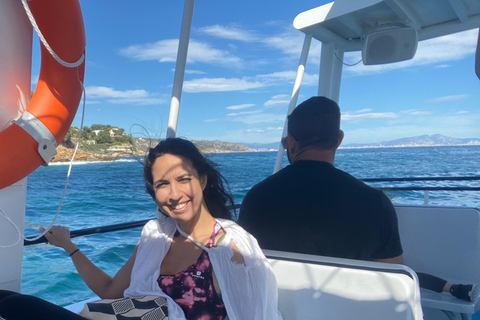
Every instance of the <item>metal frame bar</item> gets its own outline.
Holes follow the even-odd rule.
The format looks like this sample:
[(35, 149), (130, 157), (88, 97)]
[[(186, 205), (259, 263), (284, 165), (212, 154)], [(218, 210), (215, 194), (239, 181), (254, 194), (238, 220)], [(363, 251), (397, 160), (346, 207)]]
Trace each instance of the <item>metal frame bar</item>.
[[(282, 134), (282, 139), (287, 136), (288, 128), (288, 117), (295, 108), (297, 104), (299, 93), (305, 70), (305, 67), (307, 60), (311, 44), (312, 36), (310, 35), (306, 35), (304, 41), (301, 54), (296, 76), (292, 93), (288, 110), (286, 119), (285, 120), (284, 128)], [(274, 173), (278, 172), (281, 168), (284, 156), (285, 151), (280, 143), (275, 164), (273, 172)]]
[(181, 33), (180, 35), (177, 56), (172, 94), (168, 124), (168, 127), (166, 137), (171, 138), (175, 137), (177, 129), (179, 111), (185, 71), (188, 48), (194, 8), (195, 0), (185, 0), (185, 3), (182, 21)]

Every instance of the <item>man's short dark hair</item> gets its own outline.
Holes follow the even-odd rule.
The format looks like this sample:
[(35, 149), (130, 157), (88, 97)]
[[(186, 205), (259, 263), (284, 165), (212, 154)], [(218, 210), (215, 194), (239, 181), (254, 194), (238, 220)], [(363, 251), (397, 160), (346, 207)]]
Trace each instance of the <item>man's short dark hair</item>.
[(314, 146), (326, 149), (334, 149), (337, 145), (340, 126), (340, 108), (336, 102), (323, 96), (312, 97), (298, 105), (288, 117), (288, 133), (299, 143), (299, 147)]

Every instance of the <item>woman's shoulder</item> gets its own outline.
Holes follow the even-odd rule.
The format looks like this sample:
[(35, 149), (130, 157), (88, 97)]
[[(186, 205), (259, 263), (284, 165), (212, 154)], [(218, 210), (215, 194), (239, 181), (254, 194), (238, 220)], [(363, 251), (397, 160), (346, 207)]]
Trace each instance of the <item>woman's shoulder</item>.
[(232, 232), (242, 234), (249, 235), (249, 233), (239, 225), (235, 222), (232, 220), (219, 218), (215, 218), (215, 219), (225, 231), (226, 232), (228, 233), (229, 231)]
[(147, 233), (147, 234), (151, 235), (153, 231), (154, 232), (166, 233), (168, 234), (175, 231), (176, 230), (176, 226), (174, 220), (168, 217), (167, 217), (159, 219), (160, 218), (158, 218), (150, 220), (146, 223), (143, 229), (143, 234)]
[(235, 222), (231, 220), (216, 218), (216, 220), (225, 231), (226, 235), (226, 239), (232, 240), (236, 245), (240, 247), (249, 251), (254, 251), (259, 249), (258, 243), (256, 239), (249, 233), (239, 225)]

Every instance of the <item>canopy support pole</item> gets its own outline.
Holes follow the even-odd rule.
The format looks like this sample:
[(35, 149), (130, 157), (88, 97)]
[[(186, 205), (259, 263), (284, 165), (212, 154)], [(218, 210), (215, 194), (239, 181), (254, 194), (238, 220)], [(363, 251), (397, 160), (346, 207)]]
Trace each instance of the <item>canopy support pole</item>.
[[(311, 43), (312, 37), (311, 35), (306, 35), (304, 41), (301, 55), (298, 67), (293, 89), (287, 114), (282, 135), (282, 139), (287, 136), (288, 128), (288, 117), (295, 108), (297, 104), (299, 93), (305, 70), (305, 67), (307, 60)], [(273, 173), (275, 173), (281, 169), (285, 151), (280, 143), (278, 151), (275, 165)]]
[(168, 124), (166, 138), (172, 138), (176, 136), (180, 103), (183, 86), (184, 77), (188, 48), (194, 8), (195, 0), (185, 0), (181, 31), (178, 48), (177, 57), (172, 94)]

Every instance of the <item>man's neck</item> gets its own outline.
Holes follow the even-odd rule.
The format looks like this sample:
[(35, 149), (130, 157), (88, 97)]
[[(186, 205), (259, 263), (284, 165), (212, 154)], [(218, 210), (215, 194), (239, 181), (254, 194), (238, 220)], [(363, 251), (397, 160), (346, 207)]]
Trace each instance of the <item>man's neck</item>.
[(298, 160), (310, 160), (321, 161), (329, 163), (333, 165), (334, 165), (335, 154), (335, 150), (329, 150), (314, 148), (308, 148), (308, 147), (301, 150), (294, 155), (292, 163), (293, 163)]

